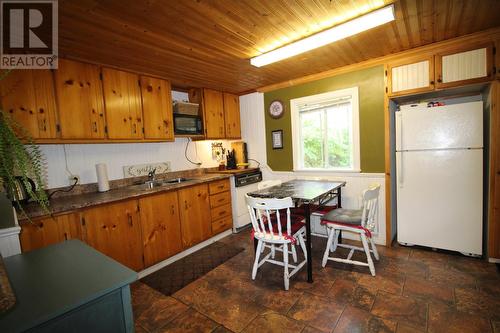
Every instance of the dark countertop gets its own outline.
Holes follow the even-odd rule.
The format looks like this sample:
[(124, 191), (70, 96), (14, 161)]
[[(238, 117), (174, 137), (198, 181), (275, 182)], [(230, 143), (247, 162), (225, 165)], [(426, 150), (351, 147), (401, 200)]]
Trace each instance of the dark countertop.
[[(123, 200), (130, 199), (162, 192), (174, 190), (216, 180), (225, 179), (231, 176), (227, 174), (214, 174), (210, 173), (193, 176), (187, 176), (190, 180), (185, 182), (160, 186), (151, 189), (147, 189), (142, 185), (125, 186), (120, 188), (110, 190), (106, 192), (96, 192), (74, 195), (52, 199), (50, 202), (50, 209), (53, 214), (58, 214), (84, 208), (102, 204), (110, 203)], [(28, 204), (23, 208), (30, 218), (35, 218), (48, 215), (46, 211), (36, 204)], [(19, 214), (19, 219), (23, 220), (23, 215)]]
[(77, 240), (70, 240), (34, 251), (9, 257), (4, 259), (5, 266), (13, 289), (17, 298), (17, 302), (11, 311), (0, 315), (0, 332), (21, 332), (46, 322), (101, 296), (131, 283), (137, 279), (137, 274), (133, 271), (100, 253), (96, 250)]

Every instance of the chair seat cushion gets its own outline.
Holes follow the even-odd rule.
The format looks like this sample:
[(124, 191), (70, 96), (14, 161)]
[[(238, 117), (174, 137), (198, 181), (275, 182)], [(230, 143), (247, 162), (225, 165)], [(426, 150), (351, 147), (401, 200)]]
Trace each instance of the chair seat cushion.
[(334, 210), (333, 210), (324, 215), (322, 222), (328, 223), (329, 222), (339, 222), (345, 224), (354, 225), (358, 226), (361, 225), (362, 214), (362, 210), (355, 210), (339, 208)]

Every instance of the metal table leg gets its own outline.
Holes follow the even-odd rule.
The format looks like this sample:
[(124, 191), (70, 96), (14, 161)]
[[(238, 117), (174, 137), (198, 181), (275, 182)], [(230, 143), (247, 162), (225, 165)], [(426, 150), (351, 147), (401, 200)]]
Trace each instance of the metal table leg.
[[(337, 190), (337, 204), (338, 208), (342, 208), (341, 201), (341, 188), (340, 186)], [(342, 231), (340, 231), (339, 234), (338, 239), (338, 243), (342, 243)]]
[(310, 284), (311, 283), (313, 282), (312, 271), (312, 255), (311, 250), (312, 252), (311, 231), (310, 210), (310, 205), (311, 204), (308, 203), (304, 204), (304, 211), (306, 223), (306, 238), (307, 260), (307, 276), (308, 276), (307, 280)]

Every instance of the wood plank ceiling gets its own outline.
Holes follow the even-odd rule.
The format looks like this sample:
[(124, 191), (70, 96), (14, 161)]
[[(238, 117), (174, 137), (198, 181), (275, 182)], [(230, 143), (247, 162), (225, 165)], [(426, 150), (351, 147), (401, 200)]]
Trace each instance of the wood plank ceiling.
[[(500, 0), (402, 0), (398, 1), (378, 0), (171, 0), (149, 0), (145, 1), (121, 0), (98, 1), (94, 0), (60, 0), (59, 5), (59, 56), (119, 67), (168, 78), (177, 87), (208, 87), (236, 93), (250, 92), (259, 87), (331, 69), (490, 28), (500, 25)], [(250, 65), (249, 58), (393, 2), (395, 3), (396, 21), (335, 43), (259, 69)]]

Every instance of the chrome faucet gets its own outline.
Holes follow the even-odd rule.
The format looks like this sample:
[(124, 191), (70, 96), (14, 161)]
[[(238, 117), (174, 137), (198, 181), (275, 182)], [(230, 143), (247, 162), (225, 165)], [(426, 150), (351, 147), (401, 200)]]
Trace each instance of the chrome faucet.
[(153, 182), (155, 181), (155, 178), (156, 168), (155, 168), (149, 172), (148, 175), (148, 181)]

